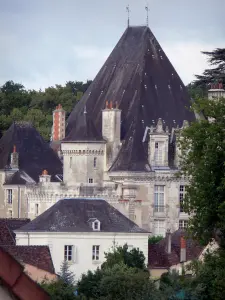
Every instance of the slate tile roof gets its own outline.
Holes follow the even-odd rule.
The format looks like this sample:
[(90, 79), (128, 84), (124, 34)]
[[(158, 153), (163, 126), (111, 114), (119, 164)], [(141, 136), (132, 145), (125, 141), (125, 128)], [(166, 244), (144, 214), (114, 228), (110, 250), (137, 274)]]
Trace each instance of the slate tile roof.
[(203, 246), (202, 246), (196, 241), (189, 237), (188, 236), (186, 232), (182, 230), (178, 230), (171, 234), (171, 252), (169, 255), (167, 252), (167, 238), (165, 238), (156, 244), (151, 245), (150, 243), (149, 248), (148, 264), (150, 268), (168, 268), (172, 266), (180, 263), (180, 240), (182, 236), (186, 236), (186, 249), (187, 261), (197, 259), (202, 252), (204, 248)]
[(37, 232), (41, 231), (50, 232), (92, 232), (93, 230), (89, 223), (90, 218), (95, 218), (99, 220), (101, 224), (100, 229), (101, 232), (116, 232), (139, 233), (148, 233), (130, 220), (104, 200), (88, 199), (81, 198), (79, 199), (63, 199), (59, 201), (31, 222), (21, 227), (17, 232)]
[(10, 254), (0, 247), (0, 260), (1, 264), (0, 271), (0, 279), (1, 285), (5, 286), (11, 296), (12, 294), (16, 299), (21, 300), (50, 300), (50, 296), (36, 283), (24, 273), (22, 265), (17, 262)]
[[(53, 179), (55, 174), (62, 174), (62, 163), (55, 152), (50, 148), (49, 144), (45, 142), (41, 136), (37, 131), (30, 123), (26, 122), (14, 122), (0, 140), (0, 169), (3, 169), (10, 165), (10, 156), (13, 150), (14, 145), (16, 146), (16, 150), (19, 154), (19, 169), (22, 170), (37, 182), (39, 179), (39, 175), (41, 175), (42, 171), (46, 169)], [(21, 175), (20, 178), (21, 181)]]
[(22, 170), (19, 170), (16, 172), (11, 176), (7, 176), (4, 184), (7, 185), (25, 185), (27, 183), (35, 183), (35, 182), (27, 173)]
[(97, 130), (94, 124), (94, 123), (90, 117), (87, 113), (88, 112), (83, 112), (80, 117), (79, 119), (74, 126), (73, 130), (69, 133), (63, 141), (72, 142), (100, 142), (100, 141), (104, 142), (101, 132)]
[(15, 236), (14, 230), (18, 229), (22, 226), (29, 223), (31, 221), (28, 219), (0, 219), (0, 247), (3, 248), (20, 262), (21, 262), (35, 266), (40, 269), (45, 270), (51, 273), (54, 273), (54, 268), (50, 252), (48, 246), (20, 246), (16, 245)]
[(102, 109), (104, 109), (106, 101), (112, 101), (115, 108), (116, 102), (122, 111), (121, 118), (121, 137), (124, 141), (118, 157), (112, 167), (110, 171), (149, 171), (146, 151), (142, 143), (145, 127), (157, 122), (158, 118), (162, 118), (170, 129), (174, 126), (174, 120), (178, 126), (182, 126), (184, 120), (191, 121), (195, 120), (195, 114), (189, 110), (191, 102), (186, 88), (158, 42), (149, 28), (144, 26), (128, 27), (90, 86), (79, 102), (74, 108), (68, 119), (67, 132), (66, 136), (69, 136), (79, 123), (86, 106), (87, 113), (92, 116), (93, 121), (98, 131), (101, 132), (102, 122)]

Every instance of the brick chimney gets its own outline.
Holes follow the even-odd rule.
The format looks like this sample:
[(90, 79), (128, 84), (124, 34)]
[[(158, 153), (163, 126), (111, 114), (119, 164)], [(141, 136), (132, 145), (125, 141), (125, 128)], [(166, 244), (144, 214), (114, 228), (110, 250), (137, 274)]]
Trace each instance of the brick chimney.
[(53, 122), (52, 137), (52, 141), (60, 141), (65, 138), (65, 109), (64, 111), (60, 103), (53, 112)]
[(19, 167), (19, 155), (16, 150), (16, 146), (14, 144), (13, 148), (13, 152), (11, 154), (11, 158), (10, 165), (12, 169), (18, 169)]
[(186, 262), (187, 258), (186, 257), (186, 240), (183, 235), (182, 237), (181, 235), (180, 242), (180, 262), (183, 263), (181, 262)]
[(171, 254), (171, 234), (170, 229), (167, 229), (166, 236), (166, 252), (169, 254)]

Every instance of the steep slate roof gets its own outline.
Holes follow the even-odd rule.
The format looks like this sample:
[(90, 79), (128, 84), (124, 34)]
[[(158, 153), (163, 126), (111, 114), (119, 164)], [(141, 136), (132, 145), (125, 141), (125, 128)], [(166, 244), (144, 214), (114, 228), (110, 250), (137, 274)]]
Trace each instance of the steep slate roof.
[(14, 145), (16, 146), (16, 150), (19, 154), (19, 168), (29, 175), (33, 179), (38, 182), (39, 176), (45, 168), (54, 180), (54, 174), (62, 174), (62, 164), (57, 155), (43, 139), (33, 126), (27, 122), (19, 122), (17, 123), (13, 123), (7, 131), (0, 140), (0, 169), (4, 169), (8, 165), (10, 164), (10, 156)]
[(127, 28), (123, 35), (92, 83), (79, 102), (73, 110), (68, 119), (67, 134), (69, 136), (79, 122), (86, 105), (87, 112), (93, 116), (93, 120), (96, 126), (97, 130), (101, 131), (102, 121), (102, 110), (105, 106), (106, 100), (113, 101), (114, 107), (117, 102), (122, 112), (121, 137), (125, 140), (117, 159), (111, 169), (111, 171), (120, 171), (124, 170), (137, 171), (150, 171), (147, 159), (147, 154), (142, 143), (145, 128), (154, 122), (156, 123), (158, 118), (162, 118), (171, 130), (174, 125), (174, 119), (177, 125), (182, 126), (183, 120), (191, 121), (195, 120), (194, 114), (187, 109), (190, 107), (190, 100), (186, 88), (153, 34), (148, 27), (140, 26)]
[(101, 232), (108, 232), (147, 233), (147, 231), (143, 230), (113, 207), (104, 200), (88, 199), (62, 199), (28, 224), (27, 224), (16, 231), (21, 232), (37, 232), (41, 231), (48, 232), (92, 232), (93, 230), (90, 224), (90, 218), (97, 218), (101, 223)]
[(50, 251), (48, 246), (29, 246), (9, 245), (8, 246), (4, 245), (6, 246), (1, 246), (2, 248), (15, 258), (21, 263), (29, 264), (38, 268), (44, 270), (53, 274), (55, 273), (54, 267), (51, 256)]
[(186, 255), (187, 261), (197, 259), (203, 250), (205, 248), (196, 241), (189, 237), (185, 231), (181, 230), (178, 230), (171, 234), (171, 252), (169, 255), (167, 252), (167, 238), (165, 238), (156, 244), (150, 244), (149, 247), (148, 264), (150, 268), (168, 268), (172, 266), (180, 263), (180, 240), (183, 235), (186, 239)]
[(79, 119), (79, 123), (77, 120), (74, 127), (66, 137), (63, 141), (71, 142), (75, 141), (76, 142), (95, 142), (104, 141), (101, 133), (96, 128), (93, 121), (92, 120), (89, 115), (85, 112), (83, 112)]
[(0, 220), (0, 245), (15, 245), (15, 234), (13, 231), (30, 222), (30, 219), (21, 219), (13, 218), (7, 219), (3, 218), (1, 219)]

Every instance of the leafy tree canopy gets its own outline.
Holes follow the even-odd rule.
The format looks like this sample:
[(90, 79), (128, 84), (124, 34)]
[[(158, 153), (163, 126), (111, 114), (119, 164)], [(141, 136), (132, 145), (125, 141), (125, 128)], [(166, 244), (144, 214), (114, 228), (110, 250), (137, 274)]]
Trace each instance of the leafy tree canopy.
[(143, 252), (136, 248), (131, 249), (133, 250), (128, 251), (128, 246), (126, 243), (123, 247), (121, 246), (117, 247), (111, 251), (105, 254), (106, 261), (102, 264), (102, 268), (110, 268), (117, 264), (123, 263), (129, 267), (136, 268), (144, 270), (146, 269), (145, 262), (145, 257), (143, 253)]
[(67, 117), (72, 110), (72, 109), (81, 98), (83, 94), (90, 85), (91, 81), (85, 83), (77, 81), (70, 81), (66, 82), (65, 86), (60, 85), (56, 85), (53, 87), (46, 88), (44, 91), (26, 90), (23, 85), (12, 81), (7, 81), (4, 85), (0, 87), (0, 137), (9, 128), (13, 121), (31, 121), (36, 128), (41, 134), (46, 141), (50, 140), (52, 121), (52, 112), (58, 104), (61, 104), (67, 113)]
[(196, 101), (194, 108), (198, 113), (203, 112), (204, 115), (214, 119), (213, 123), (207, 119), (203, 119), (193, 123), (188, 128), (184, 129), (180, 140), (182, 156), (181, 174), (188, 177), (190, 181), (187, 190), (185, 201), (185, 211), (191, 214), (190, 228), (196, 237), (207, 243), (211, 238), (216, 238), (224, 248), (225, 242), (225, 154), (225, 102), (223, 98), (217, 101), (209, 101), (204, 99)]
[(196, 75), (196, 79), (193, 83), (195, 87), (198, 87), (204, 90), (211, 84), (216, 82), (225, 84), (225, 48), (218, 48), (210, 52), (201, 52), (208, 57), (208, 61), (211, 67), (211, 68), (205, 70), (202, 75)]
[(163, 238), (164, 237), (160, 235), (158, 236), (153, 236), (149, 237), (148, 242), (150, 244), (155, 244), (162, 240)]

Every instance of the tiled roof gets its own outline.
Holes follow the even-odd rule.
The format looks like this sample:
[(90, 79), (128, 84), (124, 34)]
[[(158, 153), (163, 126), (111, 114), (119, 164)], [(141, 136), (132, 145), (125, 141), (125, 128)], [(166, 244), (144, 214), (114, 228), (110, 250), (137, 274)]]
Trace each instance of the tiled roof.
[(17, 229), (26, 224), (30, 222), (30, 219), (24, 219), (10, 218), (6, 219), (2, 218), (1, 220), (0, 218), (0, 245), (15, 245), (15, 234), (13, 231), (13, 230)]
[(92, 232), (93, 230), (89, 223), (90, 218), (95, 218), (99, 220), (101, 224), (100, 232), (107, 232), (148, 233), (137, 225), (104, 200), (88, 199), (82, 198), (76, 199), (63, 199), (59, 201), (39, 216), (18, 230), (18, 232), (33, 232), (37, 231), (52, 232)]
[(0, 270), (0, 280), (2, 285), (7, 287), (8, 291), (19, 300), (50, 300), (50, 297), (42, 288), (23, 272), (23, 268), (10, 254), (6, 252), (0, 247), (0, 263), (1, 261)]
[(191, 101), (185, 86), (157, 40), (152, 32), (148, 27), (142, 26), (128, 27), (101, 69), (77, 105), (75, 106), (68, 119), (66, 131), (66, 136), (69, 136), (76, 128), (77, 124), (81, 118), (85, 108), (88, 114), (93, 115), (93, 122), (100, 133), (102, 129), (102, 109), (104, 109), (106, 101), (112, 101), (114, 108), (118, 104), (119, 109), (121, 109), (121, 138), (124, 142), (116, 160), (111, 169), (113, 171), (149, 171), (150, 169), (148, 164), (147, 155), (142, 142), (146, 126), (150, 126), (157, 121), (161, 117), (170, 130), (176, 121), (176, 125), (182, 126), (184, 119), (190, 122), (195, 120), (195, 114), (189, 110)]
[(18, 170), (11, 176), (6, 177), (5, 183), (3, 184), (10, 185), (25, 185), (27, 183), (35, 183), (35, 182), (27, 173), (22, 170)]
[(200, 245), (199, 244), (198, 242), (188, 237), (186, 232), (181, 230), (179, 230), (171, 234), (171, 252), (169, 255), (167, 252), (167, 238), (165, 238), (156, 244), (150, 244), (149, 247), (148, 264), (150, 268), (168, 268), (172, 266), (180, 263), (180, 240), (182, 236), (186, 236), (186, 255), (187, 261), (197, 259), (201, 253), (204, 247)]
[(5, 246), (0, 246), (6, 251), (9, 253), (16, 259), (21, 263), (28, 264), (36, 267), (40, 269), (44, 270), (53, 274), (55, 273), (54, 267), (51, 256), (50, 251), (48, 246), (26, 246), (12, 245), (9, 245)]

